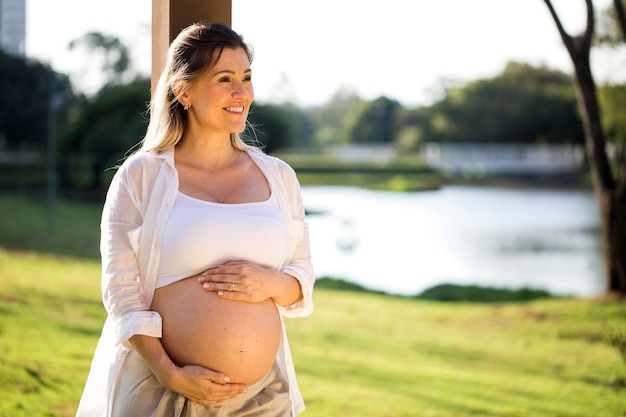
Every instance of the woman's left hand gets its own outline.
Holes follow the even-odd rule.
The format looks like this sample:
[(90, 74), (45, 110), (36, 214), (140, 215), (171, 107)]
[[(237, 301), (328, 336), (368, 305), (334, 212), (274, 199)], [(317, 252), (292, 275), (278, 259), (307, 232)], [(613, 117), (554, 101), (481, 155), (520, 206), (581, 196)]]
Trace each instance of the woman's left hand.
[(254, 263), (243, 261), (229, 261), (219, 266), (209, 269), (201, 274), (198, 279), (205, 290), (217, 292), (218, 296), (222, 298), (249, 302), (254, 303), (264, 301), (280, 293), (279, 285), (286, 275), (278, 271), (262, 267)]

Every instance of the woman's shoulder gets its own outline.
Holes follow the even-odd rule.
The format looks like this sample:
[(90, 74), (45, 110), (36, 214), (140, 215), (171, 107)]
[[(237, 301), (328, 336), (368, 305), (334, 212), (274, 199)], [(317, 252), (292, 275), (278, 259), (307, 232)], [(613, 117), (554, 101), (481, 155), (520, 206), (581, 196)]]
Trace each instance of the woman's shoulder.
[(280, 171), (281, 175), (295, 175), (295, 170), (286, 162), (279, 158), (275, 156), (269, 155), (261, 151), (257, 150), (250, 151), (250, 155), (258, 162), (273, 166)]
[(257, 163), (266, 174), (270, 178), (284, 190), (289, 198), (297, 197), (300, 192), (300, 185), (295, 171), (289, 164), (277, 157), (269, 155), (259, 151), (251, 151), (250, 155), (255, 159)]
[(167, 161), (169, 157), (169, 151), (151, 151), (147, 152), (143, 151), (139, 151), (127, 157), (119, 168), (119, 171), (128, 173), (132, 175), (139, 172), (144, 173), (154, 171), (158, 171)]

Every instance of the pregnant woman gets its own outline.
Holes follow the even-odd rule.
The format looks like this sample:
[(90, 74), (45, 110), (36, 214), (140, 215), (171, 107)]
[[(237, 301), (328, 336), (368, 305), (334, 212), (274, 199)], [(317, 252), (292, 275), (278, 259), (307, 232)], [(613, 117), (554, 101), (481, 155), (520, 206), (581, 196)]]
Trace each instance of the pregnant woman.
[(150, 103), (151, 119), (140, 150), (124, 161), (112, 181), (103, 210), (102, 223), (103, 299), (108, 314), (76, 416), (84, 417), (219, 416), (295, 417), (304, 410), (282, 318), (306, 316), (311, 313), (314, 277), (299, 185), (293, 170), (287, 164), (244, 143), (238, 135), (245, 129), (248, 112), (253, 99), (251, 52), (241, 37), (223, 24), (198, 23), (183, 30), (169, 48), (166, 64)]

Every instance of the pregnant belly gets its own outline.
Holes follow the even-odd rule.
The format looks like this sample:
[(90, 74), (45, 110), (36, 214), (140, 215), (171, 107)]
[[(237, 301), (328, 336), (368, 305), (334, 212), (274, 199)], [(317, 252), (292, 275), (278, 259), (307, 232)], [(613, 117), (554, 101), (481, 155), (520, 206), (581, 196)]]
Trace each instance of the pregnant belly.
[(268, 372), (275, 359), (281, 335), (280, 319), (274, 302), (269, 300), (259, 303), (250, 303), (221, 299), (213, 292), (206, 292), (194, 277), (156, 289), (151, 308), (162, 316), (163, 324), (162, 344), (173, 361), (179, 366), (191, 364), (222, 372), (231, 377), (231, 381), (246, 384), (254, 383)]

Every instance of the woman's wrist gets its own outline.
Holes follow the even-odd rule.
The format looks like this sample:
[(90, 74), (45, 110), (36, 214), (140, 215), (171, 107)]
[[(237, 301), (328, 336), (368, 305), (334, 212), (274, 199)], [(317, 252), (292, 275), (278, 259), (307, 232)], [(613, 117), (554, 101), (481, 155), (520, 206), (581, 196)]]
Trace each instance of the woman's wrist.
[(302, 293), (299, 281), (293, 276), (283, 272), (279, 272), (277, 290), (276, 295), (271, 298), (279, 305), (285, 307), (295, 303), (302, 299)]
[(165, 351), (159, 338), (136, 334), (129, 339), (130, 344), (138, 353), (160, 383), (168, 388), (176, 372), (177, 368)]
[(152, 370), (155, 377), (161, 385), (169, 389), (171, 389), (174, 383), (176, 376), (177, 371), (180, 369), (170, 360), (164, 361), (158, 366)]

